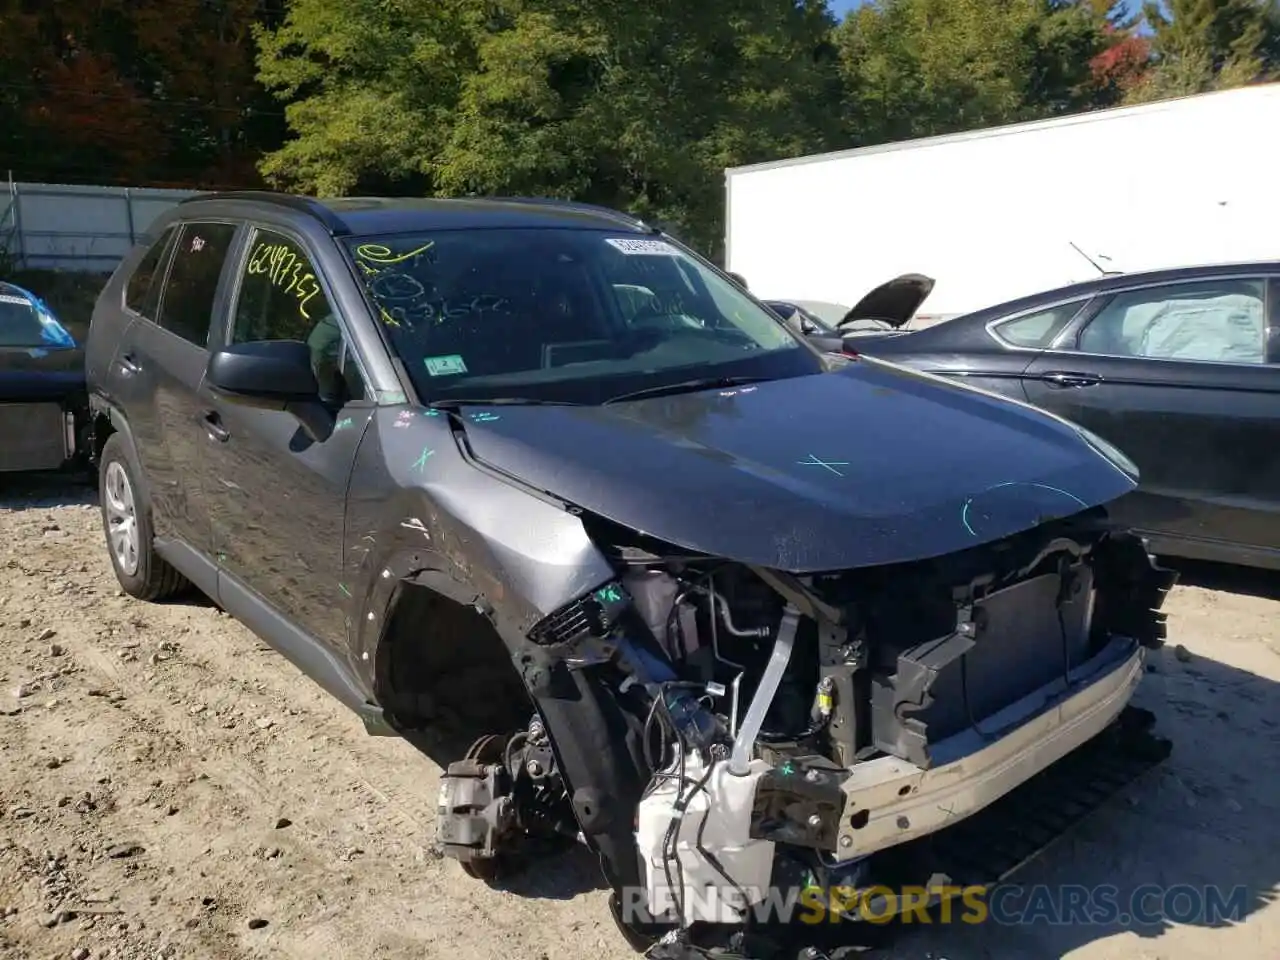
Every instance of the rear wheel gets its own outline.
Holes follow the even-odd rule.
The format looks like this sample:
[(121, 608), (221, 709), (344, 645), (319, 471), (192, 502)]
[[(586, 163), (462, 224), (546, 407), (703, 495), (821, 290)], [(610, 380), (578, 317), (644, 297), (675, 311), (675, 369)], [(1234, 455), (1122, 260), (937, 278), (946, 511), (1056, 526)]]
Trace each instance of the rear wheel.
[(153, 601), (171, 597), (187, 586), (187, 580), (154, 552), (149, 506), (137, 483), (139, 471), (121, 434), (114, 434), (106, 441), (99, 459), (99, 486), (102, 518), (110, 559), (118, 581), (125, 592), (138, 599)]

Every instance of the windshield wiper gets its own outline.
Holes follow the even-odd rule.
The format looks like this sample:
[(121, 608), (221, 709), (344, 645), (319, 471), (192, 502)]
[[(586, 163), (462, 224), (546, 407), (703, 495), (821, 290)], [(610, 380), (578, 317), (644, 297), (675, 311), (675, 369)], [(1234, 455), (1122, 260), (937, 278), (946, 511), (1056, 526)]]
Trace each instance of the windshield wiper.
[(721, 377), (709, 377), (656, 386), (633, 391), (609, 398), (603, 403), (608, 404), (659, 396), (729, 387), (765, 381), (769, 378), (745, 376), (725, 376)]
[(487, 397), (483, 398), (436, 399), (425, 404), (430, 409), (450, 409), (466, 405), (480, 406), (523, 405), (532, 406), (543, 405), (566, 406), (581, 406), (582, 404), (571, 401), (565, 401), (548, 399), (515, 397)]

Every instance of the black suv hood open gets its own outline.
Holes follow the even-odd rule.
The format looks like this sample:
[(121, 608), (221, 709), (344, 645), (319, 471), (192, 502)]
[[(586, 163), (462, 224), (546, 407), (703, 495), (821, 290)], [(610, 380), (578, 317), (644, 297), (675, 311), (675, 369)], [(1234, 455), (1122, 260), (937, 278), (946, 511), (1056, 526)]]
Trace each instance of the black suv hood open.
[(465, 419), (470, 451), (482, 464), (588, 511), (684, 549), (795, 573), (828, 571), (930, 558), (988, 542), (1114, 499), (1135, 489), (1135, 482), (1064, 423), (1026, 407), (934, 378), (873, 361), (862, 361), (835, 373), (595, 407), (491, 407), (492, 417)]

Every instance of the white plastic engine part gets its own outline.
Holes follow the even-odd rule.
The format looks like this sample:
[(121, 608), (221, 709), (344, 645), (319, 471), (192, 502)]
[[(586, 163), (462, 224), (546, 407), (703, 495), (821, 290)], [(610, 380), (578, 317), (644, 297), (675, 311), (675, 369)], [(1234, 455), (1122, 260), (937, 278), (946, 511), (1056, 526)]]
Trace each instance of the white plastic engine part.
[[(758, 780), (771, 767), (764, 760), (752, 760), (745, 777), (732, 774), (727, 760), (713, 761), (711, 774), (702, 790), (695, 787), (708, 770), (696, 754), (687, 754), (685, 761), (685, 779), (682, 785), (676, 775), (659, 778), (654, 789), (639, 805), (636, 840), (644, 875), (648, 911), (657, 919), (677, 920), (686, 926), (696, 922), (743, 923), (752, 905), (765, 900), (772, 875), (775, 842), (750, 839), (750, 820)], [(675, 819), (680, 821), (673, 835), (674, 853), (666, 837)], [(699, 851), (699, 830), (702, 849), (712, 854), (716, 865)], [(687, 805), (682, 813), (679, 804), (682, 798)]]

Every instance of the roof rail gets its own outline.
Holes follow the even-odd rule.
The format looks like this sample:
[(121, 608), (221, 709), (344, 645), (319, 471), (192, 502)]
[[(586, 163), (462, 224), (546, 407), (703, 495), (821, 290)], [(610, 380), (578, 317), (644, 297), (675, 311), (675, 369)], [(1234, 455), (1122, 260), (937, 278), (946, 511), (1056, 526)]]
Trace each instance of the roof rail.
[(348, 227), (335, 213), (316, 198), (272, 191), (243, 190), (200, 193), (183, 199), (180, 204), (213, 200), (246, 201), (272, 204), (306, 214), (320, 221), (331, 234), (337, 235), (349, 233)]
[(591, 213), (646, 230), (652, 230), (651, 226), (640, 218), (628, 213), (604, 206), (575, 201), (537, 197), (494, 197), (496, 201), (553, 206), (568, 210), (576, 210), (586, 213)]

